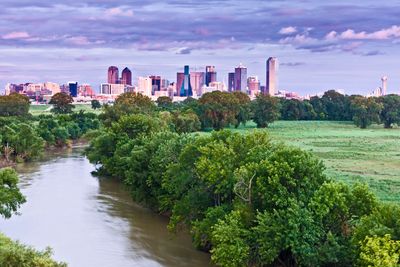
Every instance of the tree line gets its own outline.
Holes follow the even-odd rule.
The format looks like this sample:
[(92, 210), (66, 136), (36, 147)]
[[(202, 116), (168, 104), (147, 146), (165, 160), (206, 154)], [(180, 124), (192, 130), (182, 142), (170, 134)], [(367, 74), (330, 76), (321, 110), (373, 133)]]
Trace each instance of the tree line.
[[(176, 126), (173, 113), (186, 114), (197, 114), (195, 110), (200, 107), (208, 115), (199, 118), (201, 127), (210, 125), (218, 129), (223, 128), (221, 123), (237, 124), (247, 110), (238, 109), (233, 113), (225, 107), (237, 108), (234, 94), (226, 99), (218, 97), (218, 103), (209, 100), (210, 94), (198, 101), (188, 100), (178, 108), (170, 108), (173, 103), (159, 101), (157, 108), (146, 96), (129, 93), (121, 96), (113, 106), (105, 106), (105, 111), (101, 116), (104, 127), (99, 130), (86, 152), (88, 159), (97, 166), (97, 174), (118, 178), (125, 184), (135, 200), (148, 206), (158, 212), (169, 216), (168, 228), (172, 231), (188, 229), (197, 248), (211, 253), (212, 262), (221, 266), (397, 266), (400, 262), (400, 206), (381, 203), (365, 184), (345, 185), (325, 176), (323, 164), (310, 153), (272, 141), (265, 131), (256, 131), (241, 135), (228, 130), (220, 130), (207, 135), (186, 133)], [(266, 97), (270, 101), (278, 100)]]
[(355, 125), (361, 128), (366, 128), (373, 123), (383, 124), (385, 128), (391, 128), (396, 124), (400, 124), (400, 95), (389, 95), (381, 97), (365, 97), (358, 95), (343, 95), (335, 91), (331, 90), (324, 93), (322, 97), (315, 96), (308, 100), (301, 101), (294, 99), (281, 99), (262, 94), (258, 95), (255, 100), (251, 101), (249, 97), (244, 93), (238, 92), (231, 93), (218, 91), (204, 94), (199, 100), (191, 99), (186, 100), (181, 103), (174, 103), (167, 97), (160, 97), (157, 101), (158, 107), (163, 110), (175, 111), (176, 110), (185, 110), (189, 109), (196, 113), (201, 123), (202, 129), (211, 128), (218, 130), (226, 127), (233, 126), (237, 127), (241, 124), (246, 124), (247, 121), (252, 120), (261, 128), (266, 127), (275, 120), (320, 120), (343, 121), (353, 121)]

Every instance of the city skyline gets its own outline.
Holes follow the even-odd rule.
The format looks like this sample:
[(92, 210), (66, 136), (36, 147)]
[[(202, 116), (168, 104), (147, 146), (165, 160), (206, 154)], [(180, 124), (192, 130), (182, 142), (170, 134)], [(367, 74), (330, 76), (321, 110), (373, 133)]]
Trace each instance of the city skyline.
[[(258, 76), (261, 84), (265, 84), (265, 58), (271, 56), (279, 58), (279, 89), (298, 92), (302, 94), (315, 94), (330, 89), (344, 89), (347, 94), (367, 94), (380, 85), (379, 79), (383, 76), (388, 76), (387, 93), (398, 93), (400, 89), (400, 63), (397, 59), (400, 55), (400, 26), (397, 18), (400, 8), (399, 1), (387, 1), (380, 3), (373, 1), (348, 1), (344, 4), (324, 4), (315, 0), (293, 1), (212, 1), (192, 2), (174, 0), (161, 3), (154, 1), (135, 1), (117, 0), (110, 3), (92, 0), (74, 1), (59, 0), (51, 1), (18, 1), (4, 0), (0, 21), (0, 87), (3, 92), (6, 83), (42, 82), (49, 81), (61, 84), (71, 80), (90, 84), (97, 89), (104, 81), (104, 69), (111, 65), (126, 66), (133, 71), (133, 77), (152, 75), (156, 73), (172, 81), (184, 65), (190, 65), (193, 70), (202, 69), (206, 66), (215, 66), (218, 71), (218, 80), (228, 84), (228, 73), (241, 62), (248, 68), (248, 74)], [(180, 13), (179, 17), (170, 15)]]

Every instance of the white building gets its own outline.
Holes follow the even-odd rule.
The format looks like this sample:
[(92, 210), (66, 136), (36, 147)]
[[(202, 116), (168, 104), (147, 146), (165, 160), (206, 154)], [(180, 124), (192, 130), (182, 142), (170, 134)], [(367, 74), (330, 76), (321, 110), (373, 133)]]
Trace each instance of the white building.
[(137, 91), (135, 92), (151, 97), (152, 93), (152, 79), (149, 77), (138, 77), (138, 84)]

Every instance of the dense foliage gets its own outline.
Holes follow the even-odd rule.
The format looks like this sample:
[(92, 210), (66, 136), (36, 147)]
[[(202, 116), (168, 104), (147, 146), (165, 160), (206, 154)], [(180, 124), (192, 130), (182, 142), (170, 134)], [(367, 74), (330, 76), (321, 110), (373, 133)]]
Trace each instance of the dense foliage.
[(11, 117), (0, 117), (0, 156), (5, 163), (26, 161), (38, 158), (42, 153), (45, 147), (54, 146), (65, 146), (72, 140), (76, 140), (86, 133), (90, 130), (98, 129), (100, 126), (100, 122), (95, 114), (90, 113), (86, 113), (82, 112), (54, 116), (52, 115), (41, 115), (37, 118)]
[[(217, 265), (226, 266), (351, 266), (368, 264), (378, 267), (380, 262), (399, 264), (397, 247), (400, 233), (399, 206), (390, 207), (380, 204), (365, 185), (357, 184), (350, 186), (332, 181), (324, 175), (324, 165), (309, 153), (272, 142), (265, 132), (257, 131), (242, 135), (225, 129), (206, 135), (200, 135), (175, 132), (176, 128), (170, 126), (167, 119), (172, 113), (149, 114), (145, 110), (132, 114), (121, 113), (118, 119), (100, 131), (87, 150), (88, 159), (96, 164), (99, 173), (118, 178), (125, 183), (134, 199), (171, 218), (168, 227), (173, 232), (187, 227), (192, 235), (194, 245), (198, 248), (212, 253), (212, 259)], [(238, 101), (232, 98), (216, 103), (225, 96), (219, 94), (210, 94), (198, 103), (190, 102), (191, 107), (186, 109), (182, 103), (178, 110), (206, 110), (209, 117), (202, 118), (202, 122), (223, 116), (224, 120), (234, 122), (234, 114), (219, 114), (218, 107), (237, 105)], [(221, 122), (216, 122), (217, 129), (221, 128)]]
[(23, 95), (22, 95), (14, 93), (6, 96), (0, 96), (0, 116), (27, 116), (29, 112), (30, 102), (29, 103), (29, 98)]

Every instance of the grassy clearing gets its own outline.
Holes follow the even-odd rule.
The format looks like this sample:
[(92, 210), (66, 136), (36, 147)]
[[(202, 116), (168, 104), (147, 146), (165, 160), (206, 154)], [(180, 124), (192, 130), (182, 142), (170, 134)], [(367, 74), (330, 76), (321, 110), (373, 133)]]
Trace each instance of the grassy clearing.
[[(50, 114), (51, 105), (31, 105), (30, 108), (30, 113), (33, 115)], [(78, 111), (83, 110), (86, 112), (90, 112), (98, 114), (102, 111), (99, 109), (95, 110), (91, 108), (91, 104), (75, 104), (75, 108), (74, 111)]]
[[(376, 125), (364, 130), (357, 128), (350, 122), (306, 121), (279, 121), (270, 125), (267, 130), (274, 139), (312, 152), (324, 161), (326, 168), (326, 174), (330, 177), (350, 184), (358, 181), (368, 183), (373, 191), (377, 194), (379, 198), (385, 201), (393, 201), (400, 202), (400, 128), (390, 129), (383, 129), (383, 125)], [(247, 131), (255, 129), (255, 123), (250, 123), (243, 127), (233, 130), (240, 132)]]

